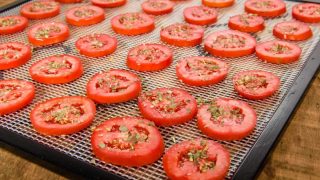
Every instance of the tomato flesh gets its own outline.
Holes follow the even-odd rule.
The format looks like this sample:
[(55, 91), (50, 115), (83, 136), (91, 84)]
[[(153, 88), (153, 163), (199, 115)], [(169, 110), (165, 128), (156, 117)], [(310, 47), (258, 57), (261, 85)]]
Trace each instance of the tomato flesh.
[(281, 39), (288, 40), (299, 41), (309, 39), (311, 36), (312, 38), (312, 31), (308, 25), (295, 21), (287, 21), (285, 22), (281, 22), (275, 25), (273, 29), (273, 35)]
[(91, 0), (91, 3), (94, 5), (104, 8), (112, 8), (121, 6), (125, 4), (126, 4), (127, 1), (125, 0)]
[(25, 17), (29, 19), (42, 19), (54, 17), (60, 13), (60, 6), (57, 2), (49, 0), (39, 0), (41, 1), (36, 1), (28, 3), (22, 6), (22, 7), (20, 10), (20, 14)]
[(209, 7), (214, 8), (223, 8), (231, 6), (234, 4), (234, 0), (202, 0), (202, 4)]
[(73, 8), (69, 10), (66, 14), (66, 21), (70, 24), (76, 26), (87, 26), (99, 23), (105, 19), (104, 11), (102, 8), (95, 6), (89, 5), (85, 6), (82, 6)]
[(143, 2), (141, 6), (142, 6), (143, 11), (148, 14), (156, 15), (160, 15), (167, 14), (173, 11), (173, 7), (174, 5), (171, 1), (167, 0), (148, 0), (144, 2)]
[(7, 16), (3, 17), (0, 17), (0, 35), (9, 34), (11, 34), (19, 32), (24, 30), (28, 25), (28, 19), (22, 16)]
[(285, 13), (286, 11), (286, 7), (285, 3), (281, 0), (247, 0), (245, 3), (245, 11), (249, 13), (256, 14), (263, 17), (272, 18), (279, 16)]
[(295, 5), (292, 9), (292, 14), (293, 18), (294, 18), (300, 21), (310, 23), (316, 23), (320, 22), (320, 6), (319, 4), (309, 3), (302, 3), (304, 4), (299, 4)]
[(189, 7), (184, 10), (184, 17), (186, 21), (187, 22), (191, 24), (200, 25), (207, 25), (215, 23), (217, 21), (217, 17), (218, 15), (217, 10), (204, 6), (192, 6), (194, 7)]
[(261, 31), (265, 28), (264, 24), (264, 20), (262, 17), (255, 14), (250, 14), (247, 13), (243, 14), (230, 17), (228, 24), (229, 28), (234, 30), (238, 30), (244, 32), (253, 33)]
[(6, 43), (0, 44), (0, 70), (4, 70), (14, 68), (21, 66), (31, 59), (32, 53), (31, 55), (31, 50), (30, 46), (28, 46), (22, 43), (16, 42), (10, 42)]

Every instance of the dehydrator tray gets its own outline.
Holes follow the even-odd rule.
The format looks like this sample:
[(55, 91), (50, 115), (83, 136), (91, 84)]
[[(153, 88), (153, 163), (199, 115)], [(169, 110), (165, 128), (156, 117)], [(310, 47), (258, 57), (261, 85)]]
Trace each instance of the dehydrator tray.
[[(77, 27), (69, 25), (71, 32), (70, 38), (62, 43), (46, 47), (34, 48), (32, 59), (26, 64), (18, 68), (0, 72), (0, 79), (10, 79), (14, 78), (32, 81), (28, 73), (28, 69), (31, 64), (47, 56), (59, 54), (71, 54), (81, 58), (85, 68), (83, 76), (79, 79), (71, 83), (60, 85), (45, 85), (33, 81), (36, 87), (36, 97), (30, 105), (17, 112), (0, 117), (0, 140), (64, 168), (94, 179), (112, 179), (116, 178), (133, 179), (167, 179), (162, 167), (162, 158), (151, 165), (138, 168), (130, 168), (117, 166), (105, 163), (97, 159), (91, 151), (90, 138), (93, 128), (109, 118), (120, 116), (140, 116), (136, 100), (112, 105), (97, 105), (97, 113), (93, 124), (88, 128), (76, 134), (56, 137), (39, 135), (32, 127), (29, 118), (30, 111), (37, 103), (50, 98), (69, 95), (85, 95), (85, 86), (88, 81), (95, 73), (113, 68), (128, 69), (125, 62), (128, 50), (137, 45), (144, 43), (161, 43), (159, 35), (161, 28), (176, 22), (184, 22), (182, 14), (184, 7), (201, 4), (201, 0), (177, 1), (174, 10), (171, 14), (155, 17), (156, 28), (153, 32), (139, 36), (128, 37), (116, 34), (111, 30), (110, 19), (115, 15), (127, 12), (142, 11), (140, 7), (142, 0), (129, 0), (125, 6), (112, 9), (105, 9), (106, 19), (101, 23), (86, 27)], [(219, 141), (231, 152), (231, 166), (225, 179), (250, 179), (254, 178), (271, 148), (284, 127), (319, 67), (320, 61), (320, 41), (320, 24), (310, 24), (314, 34), (311, 39), (296, 43), (301, 47), (303, 52), (299, 61), (291, 64), (283, 65), (278, 65), (261, 62), (255, 55), (230, 59), (218, 58), (227, 62), (231, 67), (227, 79), (216, 85), (205, 87), (193, 87), (185, 85), (177, 80), (175, 74), (175, 65), (181, 58), (189, 56), (209, 56), (203, 49), (203, 44), (192, 48), (182, 48), (169, 46), (174, 52), (174, 61), (170, 67), (162, 71), (156, 72), (137, 73), (143, 80), (143, 90), (147, 91), (159, 87), (178, 87), (186, 90), (196, 97), (208, 100), (218, 97), (228, 97), (242, 100), (247, 102), (256, 110), (258, 117), (256, 128), (251, 135), (240, 141)], [(240, 71), (253, 69), (266, 70), (274, 73), (281, 78), (281, 88), (276, 94), (266, 100), (252, 101), (239, 97), (233, 89), (232, 78), (234, 74)], [(74, 43), (80, 37), (92, 33), (105, 33), (114, 36), (118, 39), (118, 47), (116, 52), (106, 57), (98, 58), (90, 58), (80, 55), (75, 48)], [(197, 128), (195, 119), (187, 123), (171, 127), (163, 127), (159, 128), (165, 140), (166, 149), (181, 141), (199, 137), (206, 138)], [(228, 29), (227, 23), (230, 16), (242, 13), (244, 9), (244, 0), (238, 0), (232, 7), (219, 9), (219, 15), (217, 24), (206, 27), (204, 39), (211, 32)], [(31, 21), (29, 26), (25, 31), (11, 35), (0, 35), (0, 43), (11, 41), (28, 42), (26, 33), (31, 26), (37, 23), (52, 21), (65, 22), (64, 12), (71, 7), (89, 4), (88, 0), (82, 3), (74, 4), (63, 4), (59, 15), (50, 19)], [(286, 1), (288, 11), (280, 17), (274, 19), (266, 20), (266, 30), (252, 35), (260, 42), (275, 39), (272, 33), (272, 29), (275, 24), (292, 18), (291, 13), (292, 6), (300, 2), (292, 1)], [(22, 0), (0, 9), (1, 16), (19, 14), (20, 5), (28, 1)]]

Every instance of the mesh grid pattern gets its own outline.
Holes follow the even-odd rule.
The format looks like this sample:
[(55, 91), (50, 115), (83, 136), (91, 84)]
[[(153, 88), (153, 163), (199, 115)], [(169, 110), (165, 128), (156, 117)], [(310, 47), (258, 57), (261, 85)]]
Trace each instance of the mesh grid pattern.
[[(84, 75), (76, 81), (62, 85), (46, 85), (34, 82), (37, 89), (35, 98), (32, 104), (17, 112), (0, 117), (0, 126), (6, 128), (63, 153), (101, 168), (129, 179), (167, 179), (162, 167), (162, 159), (151, 165), (138, 168), (127, 168), (104, 163), (96, 158), (91, 151), (90, 139), (92, 128), (109, 118), (120, 116), (140, 116), (136, 100), (113, 105), (97, 105), (97, 112), (94, 122), (90, 127), (78, 133), (71, 135), (55, 137), (44, 136), (39, 134), (32, 128), (29, 118), (29, 113), (34, 106), (41, 101), (55, 97), (71, 95), (85, 95), (85, 86), (88, 81), (95, 73), (113, 68), (128, 69), (126, 65), (126, 57), (129, 49), (143, 43), (161, 43), (159, 35), (161, 28), (176, 22), (184, 22), (182, 14), (184, 8), (193, 5), (200, 5), (200, 1), (177, 2), (171, 14), (155, 17), (156, 29), (151, 33), (139, 36), (129, 37), (116, 34), (111, 30), (110, 19), (114, 16), (121, 13), (142, 11), (140, 7), (141, 0), (132, 0), (122, 7), (111, 9), (105, 9), (106, 15), (106, 20), (99, 24), (86, 27), (76, 27), (69, 25), (72, 34), (67, 41), (56, 45), (35, 49), (32, 59), (26, 64), (18, 68), (0, 72), (0, 79), (10, 79), (14, 78), (32, 81), (28, 73), (28, 68), (35, 62), (48, 56), (59, 54), (71, 54), (81, 58), (85, 69)], [(311, 27), (315, 36), (309, 40), (297, 43), (301, 47), (303, 52), (300, 61), (287, 65), (275, 65), (262, 62), (254, 55), (231, 59), (224, 59), (231, 67), (227, 79), (216, 85), (205, 87), (193, 87), (185, 85), (177, 80), (175, 74), (175, 65), (181, 58), (189, 56), (208, 55), (203, 49), (203, 44), (193, 48), (182, 48), (169, 46), (174, 52), (174, 62), (170, 67), (162, 71), (149, 73), (134, 72), (143, 79), (143, 90), (147, 91), (159, 87), (176, 87), (185, 89), (196, 97), (208, 100), (218, 97), (228, 97), (242, 100), (248, 102), (256, 111), (258, 115), (257, 126), (252, 134), (240, 141), (219, 141), (231, 152), (231, 165), (227, 176), (230, 180), (240, 164), (270, 120), (285, 95), (302, 69), (307, 58), (312, 51), (319, 39), (319, 25), (314, 23)], [(281, 78), (281, 88), (274, 96), (262, 101), (252, 101), (241, 98), (233, 91), (232, 79), (233, 75), (238, 72), (253, 69), (266, 70), (274, 73)], [(74, 46), (75, 41), (80, 37), (93, 33), (104, 33), (114, 36), (118, 39), (118, 47), (115, 53), (106, 57), (98, 58), (89, 58), (79, 55)], [(187, 123), (171, 127), (159, 128), (165, 140), (166, 149), (179, 141), (200, 137), (207, 138), (198, 130), (195, 119)], [(244, 0), (237, 0), (236, 4), (232, 7), (219, 10), (218, 22), (206, 28), (205, 37), (211, 32), (226, 29), (229, 16), (243, 13)], [(46, 20), (30, 21), (30, 25), (25, 31), (12, 35), (0, 36), (0, 42), (16, 41), (28, 43), (26, 32), (33, 24), (50, 21), (65, 22), (64, 12), (71, 7), (88, 4), (88, 1), (81, 4), (62, 5), (60, 15)], [(276, 23), (291, 19), (291, 9), (295, 2), (286, 2), (288, 12), (280, 17), (266, 21), (266, 29), (254, 35), (258, 42), (276, 39), (272, 36), (272, 28)], [(0, 14), (2, 16), (18, 14), (20, 6)]]

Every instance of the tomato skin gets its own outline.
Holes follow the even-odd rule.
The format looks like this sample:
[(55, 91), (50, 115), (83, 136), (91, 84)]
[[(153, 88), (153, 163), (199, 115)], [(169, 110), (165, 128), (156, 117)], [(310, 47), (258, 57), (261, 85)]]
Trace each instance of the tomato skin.
[[(90, 5), (86, 5), (86, 6), (75, 7), (69, 10), (68, 11), (66, 14), (66, 22), (67, 22), (72, 25), (77, 26), (87, 26), (95, 24), (102, 22), (105, 18), (104, 11), (102, 8), (95, 6)], [(75, 15), (77, 13), (75, 12), (80, 12), (84, 11), (88, 12), (89, 9), (91, 11), (95, 13), (91, 16), (87, 17), (79, 17)]]
[[(21, 109), (29, 104), (33, 99), (35, 95), (35, 86), (30, 82), (22, 80), (14, 79), (9, 79), (7, 80), (0, 80), (0, 90), (2, 90), (3, 86), (7, 86), (14, 85), (20, 86), (20, 89), (14, 90), (9, 93), (0, 97), (0, 116), (14, 112), (15, 112)], [(20, 97), (18, 99), (10, 100), (12, 101), (3, 102), (3, 98), (10, 95), (10, 94), (14, 91), (14, 93), (19, 93)]]
[(303, 3), (301, 4), (296, 4), (292, 9), (292, 14), (293, 18), (294, 18), (300, 21), (308, 23), (316, 23), (320, 22), (320, 15), (318, 14), (314, 15), (302, 13), (306, 9), (314, 9), (314, 11), (308, 12), (313, 14), (315, 10), (320, 9), (320, 5), (319, 4), (311, 3)]
[(14, 57), (9, 59), (5, 59), (2, 54), (0, 57), (0, 70), (5, 70), (18, 67), (21, 66), (31, 59), (31, 57), (32, 55), (30, 46), (28, 46), (22, 43), (18, 42), (10, 42), (6, 43), (0, 44), (0, 54), (4, 53), (1, 50), (8, 51), (7, 49), (19, 49), (19, 56), (17, 59), (13, 59)]
[[(167, 0), (147, 0), (141, 4), (142, 9), (145, 13), (155, 15), (160, 15), (167, 14), (173, 11), (173, 7), (174, 5), (171, 1)], [(164, 5), (164, 7), (153, 7), (152, 4), (154, 3), (160, 3)]]
[[(260, 16), (258, 16), (254, 14), (240, 14), (242, 15), (238, 15), (230, 17), (228, 24), (229, 28), (235, 30), (241, 31), (244, 32), (253, 33), (261, 31), (265, 28), (264, 23), (264, 19)], [(251, 18), (249, 19), (248, 19), (249, 23), (250, 24), (245, 24), (245, 23), (241, 21), (241, 18)], [(249, 22), (251, 21), (253, 21), (253, 22)]]
[(78, 3), (82, 2), (82, 0), (55, 0), (61, 3)]
[[(245, 3), (245, 11), (249, 13), (256, 14), (263, 17), (272, 18), (279, 16), (285, 13), (286, 11), (286, 7), (285, 3), (281, 0), (247, 0)], [(262, 9), (254, 6), (258, 3), (263, 3), (265, 2), (269, 2), (273, 3), (270, 5), (277, 6), (272, 8), (268, 7), (262, 7)], [(261, 8), (261, 5), (260, 6)]]
[[(194, 7), (189, 7), (185, 9), (184, 9), (183, 13), (184, 15), (185, 21), (191, 24), (200, 25), (207, 25), (215, 23), (217, 20), (217, 18), (218, 14), (216, 10), (205, 6), (192, 6)], [(192, 14), (194, 13), (198, 13), (198, 16)], [(197, 17), (200, 16), (202, 17)]]
[(0, 25), (6, 20), (14, 19), (12, 20), (16, 22), (16, 24), (9, 26), (0, 26), (0, 35), (3, 35), (16, 33), (24, 30), (28, 25), (28, 19), (22, 16), (6, 16), (4, 17), (0, 17)]
[[(194, 139), (192, 140), (184, 141), (174, 145), (167, 150), (163, 158), (163, 167), (169, 179), (176, 180), (195, 180), (199, 179), (204, 180), (220, 180), (224, 179), (227, 174), (228, 170), (230, 166), (230, 155), (228, 151), (223, 146), (218, 143), (211, 140)], [(208, 170), (205, 172), (200, 172), (192, 163), (188, 162), (182, 168), (180, 165), (180, 160), (183, 155), (192, 149), (197, 149), (202, 148), (201, 142), (205, 142), (208, 148), (207, 153), (209, 158), (215, 160), (215, 165), (213, 170)]]
[[(273, 29), (273, 35), (280, 39), (296, 41), (299, 41), (309, 39), (313, 35), (312, 31), (308, 25), (301, 23), (297, 21), (288, 21), (284, 22), (281, 22), (275, 25)], [(294, 28), (295, 28), (299, 29), (295, 32), (289, 33), (291, 32), (283, 32), (282, 28), (288, 27), (290, 26)]]
[(103, 0), (91, 0), (91, 3), (94, 5), (104, 8), (110, 8), (119, 7), (126, 4), (127, 0), (118, 0), (110, 2), (107, 2)]
[(214, 8), (223, 8), (231, 6), (234, 4), (234, 0), (202, 0), (202, 4), (209, 7)]
[[(31, 2), (24, 5), (22, 7), (20, 10), (20, 14), (25, 17), (29, 19), (36, 19), (34, 20), (40, 19), (44, 19), (53, 17), (59, 14), (60, 12), (60, 7), (59, 3), (49, 0), (38, 0), (40, 1)], [(42, 4), (45, 5), (53, 7), (50, 10), (46, 11), (32, 11), (32, 7), (36, 7), (36, 3)], [(40, 9), (42, 9), (41, 6)]]

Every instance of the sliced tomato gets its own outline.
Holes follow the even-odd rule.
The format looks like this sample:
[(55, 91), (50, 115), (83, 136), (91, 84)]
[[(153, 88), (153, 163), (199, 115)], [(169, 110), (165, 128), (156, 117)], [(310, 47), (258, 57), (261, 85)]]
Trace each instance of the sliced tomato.
[(105, 18), (104, 10), (101, 8), (96, 6), (88, 5), (84, 5), (86, 6), (75, 7), (67, 11), (66, 16), (66, 22), (67, 22), (72, 25), (77, 26), (87, 26), (95, 24), (102, 22)]
[(24, 64), (31, 59), (32, 53), (31, 55), (31, 50), (30, 46), (24, 44), (19, 42), (10, 42), (6, 43), (0, 44), (0, 70), (4, 70), (18, 67)]
[(204, 180), (220, 180), (224, 179), (227, 174), (228, 170), (230, 166), (230, 155), (228, 151), (223, 146), (218, 143), (211, 140), (197, 139), (192, 140), (184, 141), (174, 145), (167, 150), (163, 158), (163, 166), (166, 173), (169, 178), (173, 180), (197, 180), (195, 179)]
[(273, 29), (273, 35), (280, 39), (297, 41), (309, 39), (311, 36), (312, 38), (312, 31), (309, 26), (303, 23), (301, 23), (297, 21), (287, 21), (285, 22), (281, 22), (275, 25)]
[(56, 56), (51, 56), (43, 59), (35, 63), (30, 67), (29, 72), (32, 79), (41, 83), (48, 84), (61, 84), (70, 82), (75, 80), (79, 78), (83, 73), (83, 67), (80, 59), (74, 56), (68, 55), (54, 55)]
[(142, 88), (141, 81), (138, 76), (128, 71), (124, 70), (118, 70), (114, 69), (107, 72), (98, 73), (91, 78), (87, 85), (87, 96), (97, 102), (97, 103), (106, 104), (125, 102), (137, 98), (140, 93)]
[(117, 39), (106, 34), (91, 34), (93, 35), (88, 35), (80, 38), (76, 41), (75, 45), (80, 54), (91, 57), (99, 57), (106, 56), (113, 53), (116, 50), (117, 46)]
[(138, 99), (138, 105), (142, 116), (150, 120), (154, 121), (157, 125), (164, 126), (169, 126), (184, 123), (192, 119), (195, 115), (197, 111), (197, 106), (195, 98), (187, 92), (181, 89), (175, 88), (159, 88), (143, 93)]
[(257, 45), (256, 49), (256, 53), (257, 57), (264, 61), (271, 63), (280, 64), (284, 64), (293, 62), (298, 60), (301, 54), (301, 49), (298, 45), (291, 43), (283, 41), (279, 41), (275, 40), (274, 41), (270, 41), (262, 43)]
[(22, 31), (28, 26), (28, 19), (22, 16), (6, 16), (4, 17), (0, 17), (0, 35), (9, 34), (11, 34)]
[(62, 3), (78, 3), (82, 2), (82, 0), (55, 0)]
[(37, 46), (42, 46), (54, 44), (59, 43), (64, 41), (68, 38), (70, 34), (68, 26), (64, 24), (56, 22), (50, 22), (48, 23), (43, 23), (32, 26), (30, 30), (28, 32), (28, 38), (30, 43)]
[(166, 46), (159, 44), (143, 44), (138, 46), (131, 49), (128, 54), (127, 59), (127, 63), (128, 67), (134, 70), (139, 71), (158, 71), (163, 69), (167, 67), (172, 63), (173, 57), (173, 52)]
[(253, 33), (261, 31), (265, 28), (264, 24), (264, 20), (262, 17), (255, 14), (251, 14), (245, 13), (243, 14), (230, 17), (228, 24), (229, 28), (235, 30), (240, 30), (238, 31)]
[(160, 15), (167, 14), (173, 11), (173, 7), (174, 5), (171, 1), (167, 0), (147, 0), (141, 4), (142, 8), (143, 11), (148, 14), (156, 15)]
[(31, 2), (24, 5), (22, 7), (20, 10), (20, 14), (25, 17), (29, 19), (42, 19), (54, 17), (60, 13), (60, 4), (52, 0), (39, 0), (37, 1)]
[(223, 31), (218, 31), (213, 33), (208, 36), (204, 42), (204, 46), (205, 50), (212, 54), (212, 55), (224, 57), (237, 57), (249, 55), (255, 52), (256, 40), (250, 35), (246, 33), (234, 30), (221, 30)]
[(152, 17), (146, 14), (142, 13), (124, 13), (126, 14), (121, 14), (116, 16), (111, 19), (111, 26), (114, 31), (119, 34), (128, 35), (138, 35), (146, 33), (153, 31), (155, 27), (154, 20)]
[(207, 25), (215, 23), (217, 20), (218, 13), (215, 9), (204, 6), (192, 6), (192, 7), (185, 8), (183, 13), (186, 21), (187, 22), (191, 24), (200, 25)]
[(280, 81), (279, 77), (278, 77), (272, 73), (264, 71), (258, 70), (250, 70), (248, 71), (244, 71), (239, 73), (234, 76), (233, 81), (234, 87), (237, 92), (242, 96), (248, 99), (257, 100), (264, 99), (270, 96), (271, 96), (279, 89), (280, 85)]
[(168, 26), (160, 30), (160, 37), (162, 41), (172, 45), (183, 47), (188, 47), (195, 46), (201, 43), (204, 33), (204, 29), (200, 26), (187, 24), (181, 23), (177, 23)]
[(121, 6), (125, 4), (126, 4), (127, 0), (91, 0), (91, 3), (94, 5), (104, 8), (112, 8)]
[(19, 110), (26, 106), (31, 102), (35, 95), (35, 89), (34, 85), (30, 82), (22, 80), (12, 79), (10, 80), (0, 80), (0, 116), (2, 115), (11, 113)]
[(309, 3), (304, 3), (302, 4), (298, 4), (294, 6), (293, 5), (292, 12), (292, 16), (296, 19), (303, 22), (312, 23), (316, 23), (320, 22), (320, 6), (319, 4)]
[(223, 8), (231, 6), (234, 4), (234, 0), (202, 0), (202, 4), (209, 7), (216, 8)]
[(256, 14), (263, 17), (273, 18), (281, 15), (285, 13), (286, 11), (286, 4), (281, 0), (247, 0), (245, 3), (245, 11), (249, 13)]
[(94, 154), (100, 159), (105, 162), (117, 165), (126, 166), (132, 167), (133, 166), (137, 167), (146, 165), (151, 164), (158, 160), (162, 155), (164, 151), (164, 142), (159, 130), (155, 127), (154, 123), (145, 119), (137, 117), (118, 117), (116, 118), (108, 119), (100, 125), (96, 127), (92, 135), (91, 139), (91, 143)]

